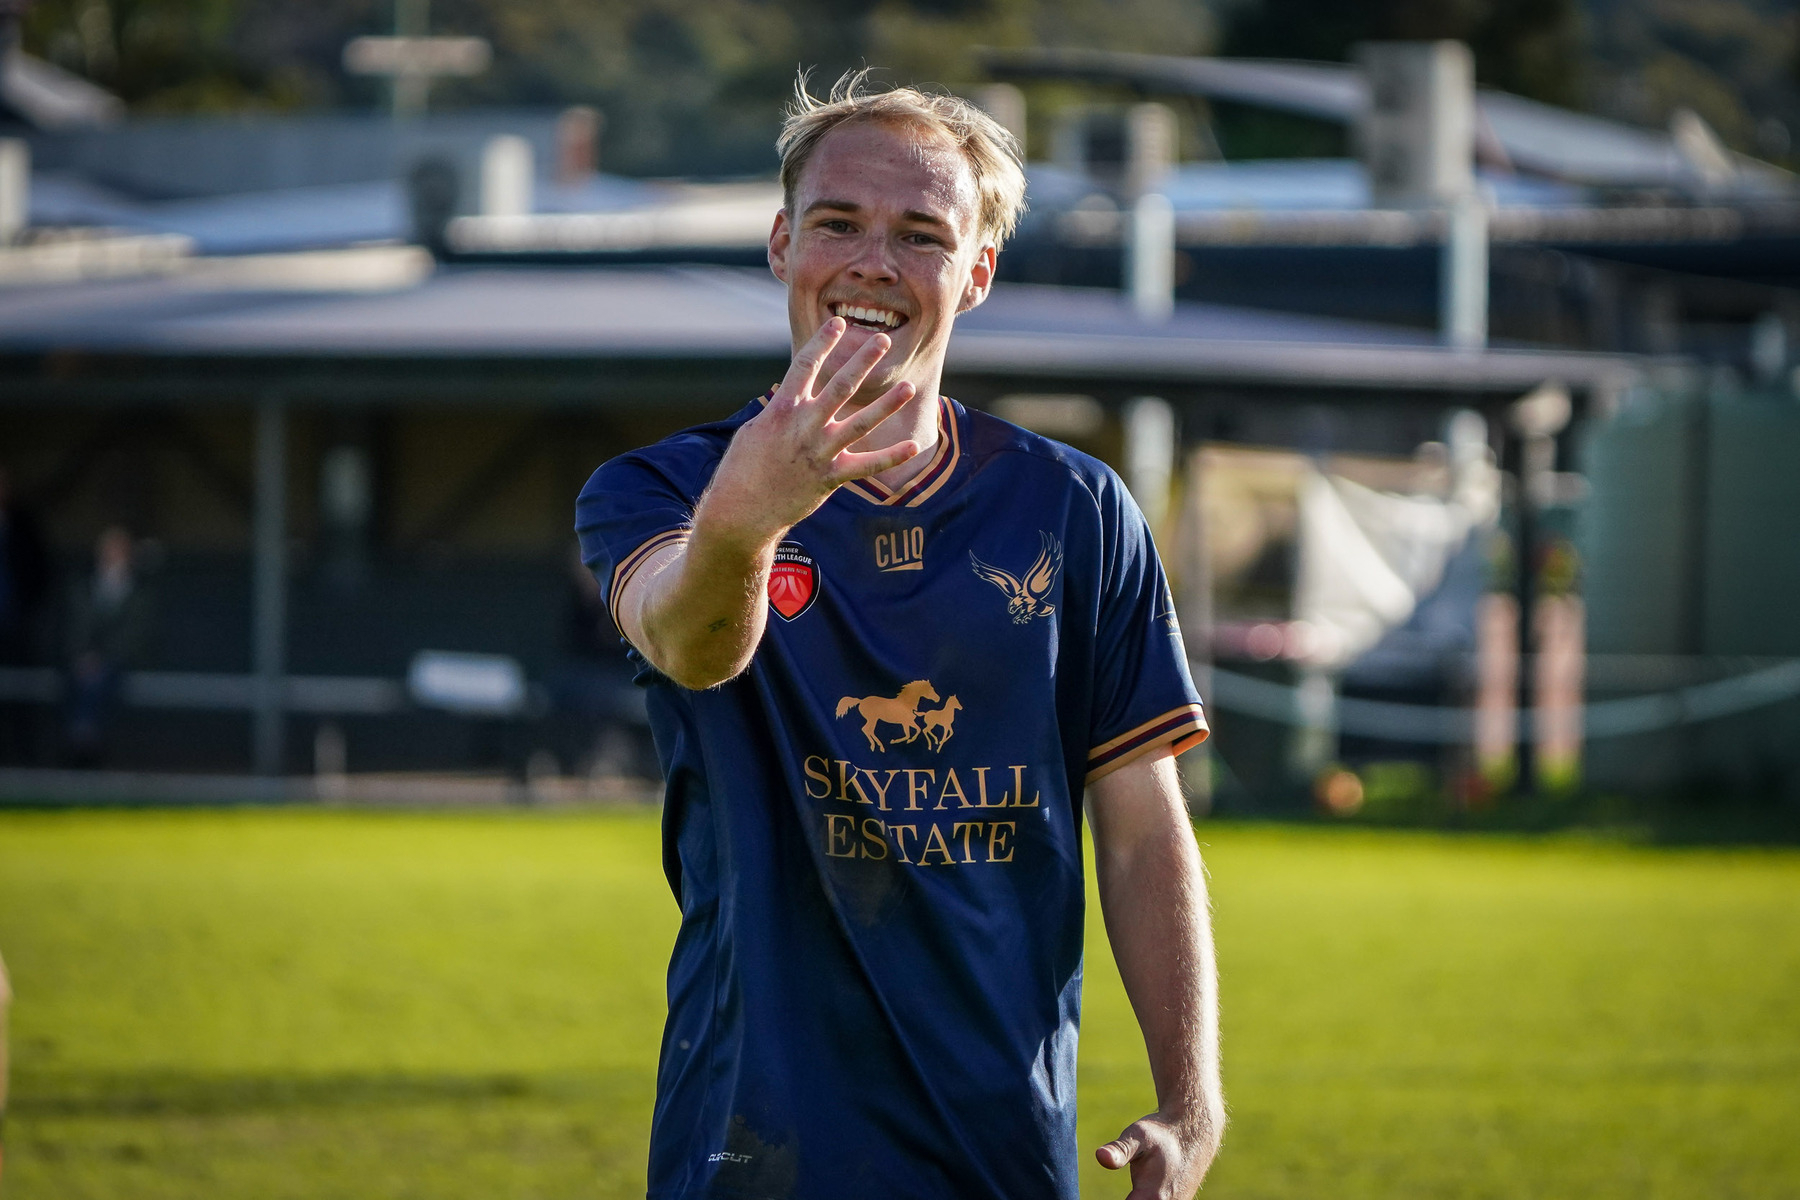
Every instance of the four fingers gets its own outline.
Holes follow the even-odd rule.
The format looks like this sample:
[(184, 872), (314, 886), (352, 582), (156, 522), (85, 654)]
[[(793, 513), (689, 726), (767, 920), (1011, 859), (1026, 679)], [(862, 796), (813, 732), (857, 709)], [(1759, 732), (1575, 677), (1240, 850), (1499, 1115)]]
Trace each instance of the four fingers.
[(828, 426), (829, 438), (828, 445), (835, 451), (855, 444), (905, 405), (915, 394), (917, 388), (909, 381), (901, 381), (875, 400), (845, 419)]
[(818, 374), (847, 329), (847, 322), (835, 317), (826, 322), (795, 354), (777, 393), (799, 405), (810, 400), (819, 402), (814, 410), (818, 424), (826, 423), (855, 394), (892, 343), (888, 335), (878, 334), (868, 340), (821, 388), (817, 386)]
[(811, 396), (816, 377), (824, 362), (847, 329), (847, 322), (838, 317), (833, 317), (822, 325), (808, 341), (794, 355), (789, 369), (777, 393), (798, 399)]
[(886, 334), (876, 334), (864, 343), (815, 396), (820, 400), (819, 410), (821, 421), (834, 419), (837, 413), (858, 391), (869, 374), (892, 344), (891, 340)]
[(920, 453), (922, 448), (917, 441), (907, 440), (879, 450), (859, 453), (842, 453), (837, 458), (833, 475), (839, 483), (877, 475), (910, 459)]
[(876, 450), (852, 453), (847, 449), (904, 406), (916, 393), (916, 386), (904, 380), (840, 422), (835, 416), (856, 394), (893, 343), (889, 337), (880, 333), (868, 339), (833, 375), (822, 388), (817, 386), (818, 374), (848, 328), (842, 317), (827, 320), (797, 352), (777, 392), (826, 434), (823, 448), (832, 458), (830, 474), (836, 483), (877, 475), (918, 455), (923, 447), (915, 440), (904, 440)]

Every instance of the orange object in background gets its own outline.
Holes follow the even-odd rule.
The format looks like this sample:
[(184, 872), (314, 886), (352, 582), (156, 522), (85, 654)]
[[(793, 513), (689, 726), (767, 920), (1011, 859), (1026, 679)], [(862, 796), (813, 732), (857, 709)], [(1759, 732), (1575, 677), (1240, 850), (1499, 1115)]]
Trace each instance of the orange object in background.
[(1364, 806), (1365, 790), (1362, 779), (1354, 772), (1341, 767), (1331, 767), (1320, 773), (1314, 784), (1314, 796), (1322, 808), (1332, 816), (1347, 817), (1355, 815)]

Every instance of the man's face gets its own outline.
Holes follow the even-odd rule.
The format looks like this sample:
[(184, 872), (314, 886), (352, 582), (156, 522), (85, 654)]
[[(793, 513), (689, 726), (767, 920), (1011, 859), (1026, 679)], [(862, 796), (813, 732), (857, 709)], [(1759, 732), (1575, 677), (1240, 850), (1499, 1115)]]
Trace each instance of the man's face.
[(796, 188), (793, 210), (778, 214), (769, 245), (770, 268), (788, 287), (788, 312), (796, 351), (832, 316), (844, 317), (849, 327), (819, 374), (820, 386), (872, 336), (886, 333), (893, 342), (856, 397), (864, 404), (905, 379), (925, 395), (935, 395), (954, 316), (982, 302), (991, 286), (996, 251), (977, 234), (978, 196), (969, 162), (955, 146), (922, 130), (886, 122), (860, 121), (840, 126), (825, 136), (808, 161)]

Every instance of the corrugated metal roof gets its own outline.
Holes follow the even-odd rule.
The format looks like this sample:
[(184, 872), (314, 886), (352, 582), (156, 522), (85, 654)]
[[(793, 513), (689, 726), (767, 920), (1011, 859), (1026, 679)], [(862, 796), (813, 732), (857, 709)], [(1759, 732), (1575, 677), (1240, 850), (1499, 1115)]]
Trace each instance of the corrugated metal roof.
[[(263, 253), (405, 239), (413, 232), (405, 186), (397, 178), (291, 187), (178, 199), (145, 200), (68, 171), (39, 171), (31, 179), (30, 207), (33, 223), (43, 226), (101, 226), (138, 232), (179, 234), (193, 239), (198, 252), (209, 254)], [(628, 211), (657, 205), (670, 198), (684, 198), (692, 189), (598, 174), (578, 185), (557, 185), (541, 180), (535, 189), (538, 213), (563, 213)]]
[[(417, 285), (379, 293), (263, 288), (248, 274), (227, 285), (181, 277), (0, 290), (0, 355), (21, 362), (124, 355), (152, 367), (157, 358), (232, 360), (564, 360), (785, 360), (790, 349), (784, 288), (764, 272), (720, 267), (601, 267), (461, 266), (442, 268)], [(1624, 357), (1516, 349), (1463, 354), (1440, 348), (1426, 332), (1185, 302), (1165, 324), (1144, 323), (1116, 291), (1002, 284), (985, 305), (959, 319), (948, 366), (950, 372), (1021, 378), (1131, 378), (1301, 384), (1320, 387), (1485, 388), (1527, 386), (1553, 376), (1574, 383), (1625, 382), (1637, 368)]]
[[(1743, 155), (1729, 155), (1734, 177), (1721, 185), (1684, 155), (1671, 134), (1567, 110), (1491, 89), (1477, 92), (1478, 117), (1515, 167), (1576, 183), (1608, 187), (1663, 187), (1764, 197), (1793, 194), (1795, 181), (1791, 174)], [(1354, 123), (1368, 106), (1367, 83), (1353, 66), (1326, 63), (1252, 59), (1188, 58), (1085, 49), (1010, 49), (985, 52), (988, 69), (1001, 77), (1052, 77), (1116, 83), (1129, 82), (1156, 92), (1199, 95), (1337, 122)]]

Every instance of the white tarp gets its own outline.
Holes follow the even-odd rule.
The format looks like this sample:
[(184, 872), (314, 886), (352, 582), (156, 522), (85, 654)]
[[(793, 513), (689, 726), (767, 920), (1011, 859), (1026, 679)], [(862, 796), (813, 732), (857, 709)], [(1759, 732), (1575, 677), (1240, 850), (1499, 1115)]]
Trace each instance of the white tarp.
[(1311, 629), (1303, 659), (1311, 667), (1327, 670), (1342, 668), (1375, 646), (1388, 631), (1408, 620), (1420, 599), (1438, 587), (1447, 564), (1476, 529), (1489, 526), (1498, 514), (1498, 476), (1486, 458), (1467, 457), (1456, 465), (1456, 485), (1450, 498), (1384, 493), (1314, 469), (1302, 480), (1299, 495), (1299, 543), (1293, 616)]

